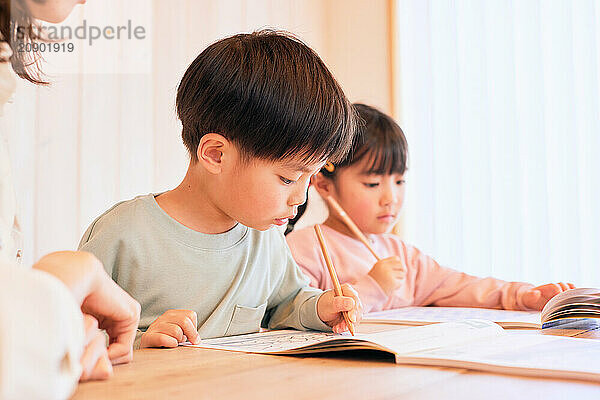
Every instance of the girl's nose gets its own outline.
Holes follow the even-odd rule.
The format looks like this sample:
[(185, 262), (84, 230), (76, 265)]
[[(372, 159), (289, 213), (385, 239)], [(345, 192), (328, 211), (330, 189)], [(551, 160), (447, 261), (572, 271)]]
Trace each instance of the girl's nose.
[(383, 191), (380, 202), (382, 206), (386, 206), (391, 204), (395, 204), (398, 200), (398, 194), (395, 189), (395, 188), (388, 186), (386, 186)]

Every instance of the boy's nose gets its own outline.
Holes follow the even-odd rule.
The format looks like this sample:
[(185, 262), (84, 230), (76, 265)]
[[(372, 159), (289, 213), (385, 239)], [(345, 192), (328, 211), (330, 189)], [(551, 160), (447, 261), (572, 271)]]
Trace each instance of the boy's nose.
[(305, 203), (307, 196), (307, 190), (305, 189), (306, 190), (299, 191), (289, 198), (288, 205), (291, 206), (295, 207), (295, 208)]

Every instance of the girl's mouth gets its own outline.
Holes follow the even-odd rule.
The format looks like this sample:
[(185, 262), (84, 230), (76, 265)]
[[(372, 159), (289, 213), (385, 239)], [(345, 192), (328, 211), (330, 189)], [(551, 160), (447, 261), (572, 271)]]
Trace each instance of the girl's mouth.
[(377, 217), (378, 221), (383, 222), (390, 223), (394, 221), (396, 217), (395, 215), (391, 214), (386, 214)]

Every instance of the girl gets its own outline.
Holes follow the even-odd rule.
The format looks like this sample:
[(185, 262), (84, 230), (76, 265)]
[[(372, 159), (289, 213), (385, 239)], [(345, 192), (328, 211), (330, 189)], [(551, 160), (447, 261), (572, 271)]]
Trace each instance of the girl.
[[(320, 173), (313, 177), (312, 183), (322, 197), (332, 196), (369, 239), (375, 251), (382, 259), (378, 262), (362, 242), (356, 239), (334, 210), (330, 210), (329, 216), (323, 225), (323, 233), (341, 283), (351, 283), (358, 292), (366, 312), (409, 306), (424, 306), (428, 305), (497, 308), (516, 310), (541, 310), (548, 300), (557, 294), (574, 286), (568, 283), (548, 284), (536, 287), (528, 283), (508, 282), (492, 278), (479, 278), (441, 266), (433, 259), (389, 233), (397, 221), (404, 197), (404, 174), (407, 168), (407, 143), (401, 128), (388, 116), (372, 107), (362, 104), (354, 105), (364, 124), (358, 129), (357, 138), (349, 155), (341, 162), (335, 165), (327, 163)], [(297, 263), (310, 278), (313, 286), (325, 289), (332, 288), (313, 228), (309, 227), (289, 233), (287, 240)]]

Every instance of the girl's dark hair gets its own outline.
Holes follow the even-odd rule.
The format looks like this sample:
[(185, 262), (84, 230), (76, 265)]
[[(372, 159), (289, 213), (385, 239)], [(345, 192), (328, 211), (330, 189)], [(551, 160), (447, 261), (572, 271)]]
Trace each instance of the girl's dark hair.
[(193, 161), (197, 161), (197, 148), (203, 135), (207, 133), (218, 133), (233, 141), (240, 149), (245, 158), (254, 157), (274, 162), (294, 155), (306, 161), (339, 160), (345, 156), (351, 145), (355, 124), (355, 112), (339, 85), (318, 55), (301, 41), (288, 33), (269, 30), (263, 30), (248, 34), (238, 34), (219, 41), (206, 48), (188, 67), (178, 87), (176, 102), (177, 112), (183, 126), (182, 137)]
[[(44, 41), (46, 40), (38, 35), (39, 30), (37, 23), (22, 0), (0, 0), (0, 41), (5, 42), (9, 45), (12, 51), (12, 55), (7, 59), (0, 54), (0, 62), (5, 62), (10, 61), (13, 69), (20, 77), (38, 85), (46, 85), (49, 83), (43, 79), (44, 75), (41, 69), (41, 63), (42, 59), (41, 55), (35, 46), (29, 46), (36, 41)], [(27, 49), (31, 51), (23, 51)]]
[[(363, 160), (367, 160), (364, 173), (380, 175), (389, 174), (404, 174), (408, 166), (408, 145), (402, 129), (391, 117), (375, 108), (361, 103), (356, 103), (352, 105), (357, 112), (359, 120), (351, 149), (343, 159), (337, 163), (328, 163), (320, 172), (325, 176), (334, 180), (339, 170), (357, 163)], [(294, 225), (306, 211), (306, 202), (298, 211), (297, 217), (290, 221), (286, 230), (286, 234), (292, 231)]]
[(360, 120), (352, 147), (346, 157), (337, 163), (333, 163), (333, 172), (323, 168), (320, 172), (327, 177), (334, 178), (339, 169), (355, 164), (363, 160), (367, 160), (366, 167), (363, 173), (379, 175), (390, 174), (403, 174), (407, 171), (408, 155), (408, 146), (404, 133), (398, 124), (388, 115), (373, 107), (359, 103), (352, 104), (358, 114)]

